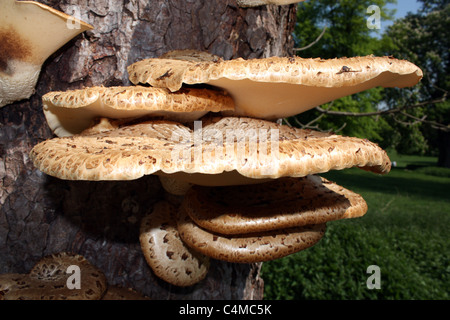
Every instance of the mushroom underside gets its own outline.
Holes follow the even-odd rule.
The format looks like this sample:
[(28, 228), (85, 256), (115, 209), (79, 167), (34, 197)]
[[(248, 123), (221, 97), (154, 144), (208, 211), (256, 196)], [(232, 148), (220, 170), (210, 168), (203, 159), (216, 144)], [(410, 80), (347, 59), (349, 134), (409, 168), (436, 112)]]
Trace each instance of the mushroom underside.
[(299, 57), (272, 57), (246, 60), (241, 58), (229, 60), (212, 57), (202, 52), (175, 50), (159, 57), (141, 60), (134, 63), (128, 67), (129, 79), (134, 84), (148, 84), (154, 87), (165, 88), (175, 92), (187, 85), (205, 84), (226, 90), (235, 100), (236, 106), (235, 111), (223, 111), (225, 116), (245, 116), (271, 120), (297, 115), (305, 111), (336, 99), (376, 87), (404, 87), (416, 85), (423, 76), (422, 70), (410, 62), (389, 57), (377, 57), (373, 56), (327, 59), (307, 59)]
[(161, 201), (155, 204), (151, 212), (142, 219), (140, 227), (140, 234), (139, 238), (143, 254), (148, 264), (156, 275), (167, 282), (177, 286), (190, 286), (204, 279), (209, 269), (210, 262), (208, 257), (186, 246), (179, 236), (177, 228), (176, 217), (176, 206), (166, 201)]
[(361, 217), (367, 212), (367, 204), (361, 196), (330, 181), (315, 175), (300, 178), (283, 178), (256, 185), (213, 187), (193, 186), (185, 195), (178, 211), (178, 231), (182, 240), (189, 246), (203, 254), (213, 258), (230, 262), (245, 263), (262, 262), (281, 258), (308, 248), (316, 244), (324, 236), (327, 222), (343, 219)]
[[(141, 245), (149, 264), (159, 276), (169, 282), (174, 283), (172, 277), (185, 271), (186, 265), (190, 266), (189, 277), (193, 274), (192, 266), (203, 267), (205, 263), (191, 262), (192, 252), (196, 252), (201, 257), (208, 257), (229, 262), (242, 263), (262, 262), (281, 258), (308, 248), (316, 244), (323, 236), (328, 222), (343, 219), (361, 217), (367, 212), (367, 205), (361, 196), (330, 181), (315, 175), (301, 178), (284, 178), (257, 185), (216, 187), (192, 186), (184, 196), (180, 205), (171, 204), (164, 201), (156, 204), (151, 213), (141, 223)], [(199, 282), (205, 276), (202, 272)], [(190, 248), (191, 253), (187, 253), (186, 248)]]
[(171, 92), (167, 89), (140, 86), (119, 87), (92, 87), (61, 92), (57, 91), (48, 93), (43, 96), (43, 111), (50, 129), (59, 137), (68, 136), (79, 134), (92, 126), (98, 118), (104, 118), (118, 120), (135, 119), (145, 117), (149, 119), (162, 119), (186, 123), (193, 122), (210, 112), (229, 111), (234, 110), (235, 106), (232, 98), (223, 90), (200, 88), (184, 88), (176, 92)]

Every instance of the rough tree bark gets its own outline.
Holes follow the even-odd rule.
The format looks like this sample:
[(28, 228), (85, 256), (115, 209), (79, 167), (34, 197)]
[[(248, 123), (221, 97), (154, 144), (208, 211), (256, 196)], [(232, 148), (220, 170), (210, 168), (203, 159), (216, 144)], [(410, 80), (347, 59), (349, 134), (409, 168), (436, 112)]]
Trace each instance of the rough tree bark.
[(80, 13), (81, 19), (93, 25), (95, 29), (81, 35), (63, 47), (46, 61), (36, 88), (36, 92), (29, 100), (18, 102), (0, 109), (0, 273), (26, 273), (42, 256), (61, 251), (71, 251), (81, 254), (105, 273), (109, 283), (133, 288), (155, 299), (261, 299), (263, 295), (263, 283), (259, 276), (260, 264), (234, 264), (213, 260), (210, 272), (205, 280), (190, 288), (173, 287), (155, 277), (143, 258), (138, 239), (139, 221), (156, 201), (166, 196), (155, 176), (148, 176), (135, 181), (121, 182), (106, 182), (64, 181), (47, 176), (33, 168), (27, 155), (34, 145), (53, 136), (46, 123), (42, 111), (41, 96), (49, 91), (70, 89), (96, 85), (130, 85), (125, 67), (140, 59), (157, 56), (169, 50), (186, 48), (204, 50), (228, 59), (239, 57), (249, 58), (271, 56), (291, 56), (293, 47), (292, 34), (295, 21), (295, 5), (277, 7), (272, 6), (244, 9), (237, 7), (235, 0), (102, 0), (95, 1), (77, 0), (49, 0), (41, 2), (72, 15)]

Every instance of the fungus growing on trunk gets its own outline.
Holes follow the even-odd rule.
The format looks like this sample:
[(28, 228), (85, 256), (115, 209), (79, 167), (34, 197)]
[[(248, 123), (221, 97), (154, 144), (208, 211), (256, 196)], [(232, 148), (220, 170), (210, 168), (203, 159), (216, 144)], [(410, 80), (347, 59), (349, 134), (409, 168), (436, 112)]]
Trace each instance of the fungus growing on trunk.
[(102, 118), (115, 119), (148, 117), (172, 120), (182, 122), (191, 122), (210, 112), (229, 111), (234, 109), (234, 102), (230, 96), (222, 90), (187, 88), (172, 93), (168, 89), (138, 86), (122, 87), (92, 87), (61, 92), (49, 92), (43, 96), (43, 110), (50, 128), (58, 136), (68, 136), (80, 133), (84, 130), (90, 128), (96, 118)]
[(200, 132), (177, 122), (157, 120), (127, 124), (123, 123), (113, 129), (101, 132), (90, 132), (67, 137), (58, 137), (41, 142), (32, 149), (30, 156), (35, 166), (44, 173), (61, 179), (72, 180), (133, 180), (149, 174), (166, 175), (192, 184), (211, 186), (236, 185), (261, 182), (282, 177), (297, 177), (354, 167), (381, 173), (389, 172), (391, 164), (386, 152), (377, 145), (368, 140), (290, 127), (265, 120), (241, 117), (217, 117), (207, 123)]
[(33, 93), (42, 65), (47, 58), (74, 37), (83, 32), (94, 27), (80, 20), (38, 2), (30, 1), (1, 0), (0, 5), (0, 108), (16, 101), (29, 98)]
[[(203, 84), (221, 88), (229, 92), (235, 102), (235, 111), (222, 113), (226, 116), (244, 116), (272, 120), (293, 116), (330, 101), (376, 87), (404, 87), (416, 85), (423, 76), (422, 71), (415, 65), (407, 61), (388, 57), (378, 57), (372, 56), (330, 59), (290, 57), (274, 57), (246, 60), (241, 58), (230, 60), (215, 60), (207, 59), (200, 61), (203, 56), (197, 55), (195, 61), (189, 60), (187, 51), (174, 51), (157, 58), (146, 59), (136, 62), (128, 67), (130, 81), (135, 84), (148, 84), (155, 87), (163, 87), (175, 92), (185, 85)], [(352, 72), (342, 72), (344, 66)]]
[(202, 253), (215, 259), (237, 263), (251, 263), (268, 261), (281, 258), (308, 248), (316, 244), (324, 236), (326, 229), (326, 224), (320, 224), (272, 230), (270, 231), (231, 236), (212, 233), (201, 228), (192, 221), (181, 207), (178, 219), (178, 229), (181, 237), (186, 244)]
[(182, 208), (197, 225), (212, 232), (228, 235), (243, 234), (268, 231), (278, 229), (315, 224), (319, 224), (341, 219), (352, 218), (363, 216), (367, 210), (367, 204), (361, 196), (330, 181), (315, 175), (309, 175), (301, 178), (282, 178), (256, 185), (250, 185), (215, 187), (193, 186), (185, 195), (182, 202)]
[(152, 211), (143, 218), (141, 222), (140, 233), (139, 237), (143, 253), (147, 262), (157, 276), (169, 283), (178, 286), (190, 286), (204, 279), (209, 270), (210, 258), (185, 245), (179, 236), (177, 228), (177, 207), (166, 201), (160, 201), (154, 205)]
[[(94, 266), (81, 255), (63, 252), (44, 257), (35, 264), (28, 274), (0, 274), (0, 300), (100, 300), (107, 288), (107, 283), (105, 275), (98, 268)], [(78, 286), (76, 286), (76, 279), (73, 283), (69, 278), (72, 274), (73, 270), (68, 268), (73, 266), (78, 267), (79, 281)], [(69, 283), (75, 287), (70, 287)]]
[[(51, 127), (60, 136), (38, 143), (29, 153), (35, 167), (45, 173), (61, 179), (98, 181), (138, 179), (146, 175), (157, 175), (166, 191), (179, 196), (179, 204), (164, 200), (156, 203), (142, 220), (139, 239), (146, 260), (157, 276), (176, 286), (190, 286), (205, 278), (210, 258), (241, 263), (261, 262), (280, 258), (315, 245), (324, 236), (327, 223), (335, 220), (360, 217), (367, 213), (367, 204), (361, 196), (317, 175), (330, 171), (356, 167), (379, 174), (387, 174), (392, 166), (386, 152), (376, 144), (364, 139), (292, 127), (270, 121), (300, 113), (322, 103), (377, 86), (396, 87), (412, 86), (420, 80), (423, 71), (409, 62), (387, 57), (360, 57), (325, 60), (294, 58), (238, 59), (226, 61), (217, 56), (192, 50), (171, 51), (159, 58), (143, 60), (128, 67), (130, 79), (136, 86), (123, 88), (90, 88), (64, 93), (50, 93), (44, 96), (44, 111)], [(150, 92), (160, 98), (150, 101), (140, 98)], [(163, 119), (148, 118), (156, 115)]]

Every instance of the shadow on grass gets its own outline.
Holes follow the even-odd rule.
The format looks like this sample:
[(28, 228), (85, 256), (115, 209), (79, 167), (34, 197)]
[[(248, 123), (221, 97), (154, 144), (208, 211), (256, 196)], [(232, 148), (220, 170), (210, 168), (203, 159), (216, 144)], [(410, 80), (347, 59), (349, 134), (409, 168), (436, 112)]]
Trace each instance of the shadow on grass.
[(370, 191), (391, 194), (396, 194), (414, 196), (436, 200), (450, 201), (449, 191), (450, 189), (450, 179), (417, 174), (397, 168), (393, 168), (389, 174), (385, 175), (380, 175), (367, 172), (357, 168), (340, 171), (332, 171), (320, 175), (343, 186), (353, 191), (358, 192)]
[(403, 163), (400, 161), (394, 169), (401, 169), (412, 168), (432, 166), (436, 166), (437, 165), (436, 161), (434, 161), (425, 159), (423, 160), (415, 160), (411, 163)]

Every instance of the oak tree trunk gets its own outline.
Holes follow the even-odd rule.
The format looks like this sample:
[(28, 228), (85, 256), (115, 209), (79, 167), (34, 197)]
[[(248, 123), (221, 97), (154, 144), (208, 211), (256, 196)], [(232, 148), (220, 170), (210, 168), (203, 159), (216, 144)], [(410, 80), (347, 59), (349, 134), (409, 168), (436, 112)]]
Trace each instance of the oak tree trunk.
[(140, 220), (157, 201), (167, 196), (163, 191), (157, 178), (149, 176), (133, 181), (112, 182), (64, 181), (45, 175), (33, 167), (28, 156), (32, 147), (39, 142), (53, 137), (42, 113), (41, 96), (50, 91), (71, 89), (97, 85), (130, 85), (125, 68), (136, 60), (158, 56), (171, 49), (195, 49), (208, 51), (228, 59), (239, 57), (248, 58), (292, 55), (293, 41), (291, 36), (295, 21), (295, 5), (283, 6), (265, 6), (254, 8), (239, 8), (234, 0), (98, 0), (94, 1), (76, 0), (41, 0), (41, 2), (72, 15), (81, 14), (80, 18), (94, 26), (94, 30), (83, 33), (50, 57), (44, 65), (34, 95), (28, 100), (16, 103), (0, 108), (0, 273), (26, 273), (42, 256), (63, 251), (80, 253), (105, 273), (109, 283), (133, 288), (154, 299), (261, 299), (263, 295), (263, 282), (259, 276), (260, 264), (236, 264), (213, 260), (207, 278), (193, 287), (185, 288), (174, 287), (157, 278), (146, 263), (141, 251), (138, 238)]

